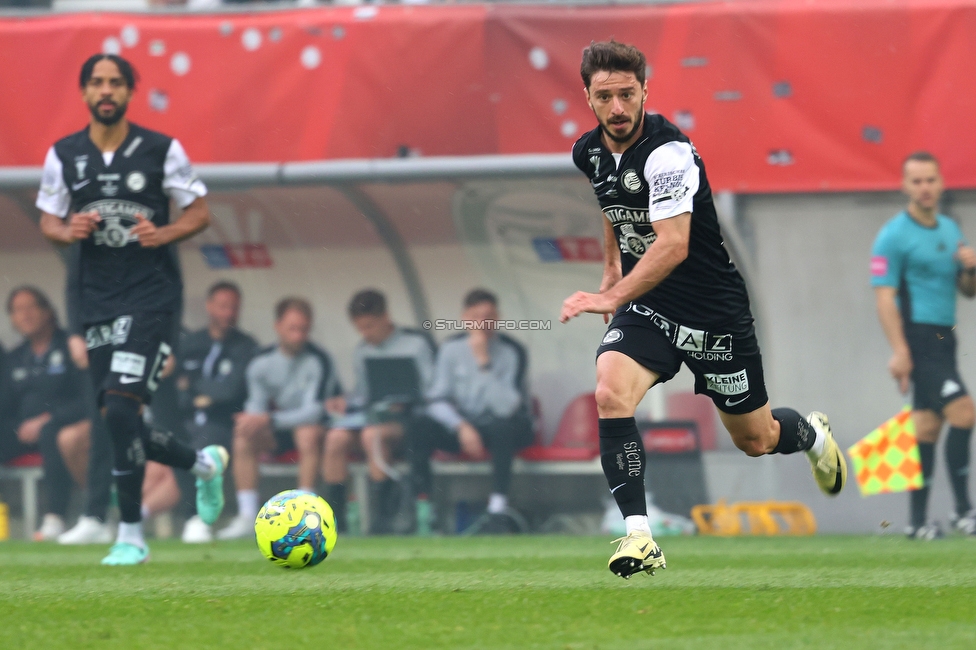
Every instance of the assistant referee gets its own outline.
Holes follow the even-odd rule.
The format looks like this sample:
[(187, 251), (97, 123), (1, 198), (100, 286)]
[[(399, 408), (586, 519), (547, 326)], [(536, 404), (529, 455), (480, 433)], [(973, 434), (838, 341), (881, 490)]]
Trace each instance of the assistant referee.
[(956, 505), (953, 524), (965, 534), (976, 535), (976, 512), (972, 508), (968, 493), (969, 449), (976, 411), (956, 365), (956, 291), (969, 298), (976, 296), (976, 251), (968, 245), (958, 225), (950, 218), (937, 212), (944, 185), (938, 161), (929, 152), (915, 152), (903, 162), (903, 190), (908, 198), (908, 206), (884, 225), (874, 243), (871, 262), (872, 279), (880, 322), (893, 351), (888, 367), (902, 393), (907, 393), (910, 383), (913, 390), (913, 414), (925, 485), (910, 494), (910, 524), (905, 533), (912, 539), (935, 539), (943, 535), (937, 523), (926, 523), (928, 495), (934, 468), (934, 450), (944, 423), (949, 423), (945, 454)]

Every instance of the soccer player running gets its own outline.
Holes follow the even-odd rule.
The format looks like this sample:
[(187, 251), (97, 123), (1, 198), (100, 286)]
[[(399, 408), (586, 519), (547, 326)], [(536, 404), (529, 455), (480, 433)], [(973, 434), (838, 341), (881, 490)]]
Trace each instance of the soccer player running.
[(958, 225), (949, 218), (938, 213), (943, 184), (938, 161), (928, 152), (915, 152), (903, 162), (903, 190), (909, 199), (907, 208), (887, 222), (876, 237), (872, 253), (871, 271), (879, 319), (893, 352), (888, 368), (903, 394), (913, 387), (913, 414), (925, 486), (910, 493), (910, 524), (906, 531), (909, 538), (927, 540), (943, 536), (936, 523), (926, 523), (927, 502), (934, 465), (935, 446), (944, 422), (948, 421), (949, 429), (945, 447), (945, 458), (955, 499), (955, 526), (965, 534), (976, 535), (976, 510), (972, 509), (968, 493), (970, 441), (975, 419), (974, 406), (956, 366), (956, 290), (969, 298), (976, 296), (976, 250), (967, 245)]
[(584, 312), (614, 315), (597, 353), (597, 401), (602, 465), (611, 491), (626, 522), (626, 534), (608, 563), (611, 572), (625, 578), (642, 570), (650, 574), (666, 566), (664, 555), (652, 538), (647, 518), (644, 483), (645, 455), (634, 415), (637, 405), (652, 385), (672, 379), (684, 362), (695, 375), (695, 391), (711, 397), (736, 446), (750, 456), (806, 451), (820, 489), (830, 496), (840, 492), (846, 480), (847, 467), (824, 414), (815, 411), (805, 418), (789, 407), (770, 410), (746, 287), (724, 248), (704, 164), (689, 139), (661, 115), (644, 114), (646, 57), (635, 47), (612, 41), (591, 44), (583, 53), (581, 72), (587, 100), (600, 125), (579, 139), (573, 149), (574, 162), (589, 179), (604, 214), (605, 266), (599, 293), (576, 292), (564, 301), (560, 318), (562, 323)]
[[(148, 548), (142, 536), (140, 506), (146, 460), (191, 470), (197, 478), (197, 504), (200, 517), (213, 524), (223, 508), (222, 475), (229, 460), (225, 448), (211, 445), (198, 452), (162, 431), (148, 432), (141, 413), (155, 390), (172, 349), (170, 343), (182, 299), (182, 284), (174, 244), (203, 230), (210, 223), (205, 191), (178, 140), (133, 124), (124, 117), (137, 77), (130, 63), (118, 56), (97, 54), (83, 63), (80, 75), (81, 94), (91, 113), (90, 126), (58, 141), (47, 153), (37, 206), (42, 212), (40, 226), (45, 237), (62, 246), (81, 241), (81, 310), (93, 382), (113, 446), (115, 476), (121, 517), (117, 540), (101, 563), (108, 565), (132, 565), (148, 560)], [(170, 199), (183, 210), (179, 217), (170, 222)]]

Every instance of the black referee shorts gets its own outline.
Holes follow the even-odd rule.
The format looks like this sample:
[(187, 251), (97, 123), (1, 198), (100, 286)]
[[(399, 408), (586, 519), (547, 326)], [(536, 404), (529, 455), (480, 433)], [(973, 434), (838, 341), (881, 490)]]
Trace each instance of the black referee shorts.
[(953, 327), (910, 323), (905, 326), (906, 340), (911, 351), (913, 366), (911, 377), (913, 388), (913, 409), (918, 410), (931, 410), (941, 415), (945, 407), (951, 402), (968, 394), (967, 389), (960, 376), (956, 360), (956, 339)]
[(631, 302), (617, 311), (597, 352), (597, 356), (611, 350), (625, 354), (659, 376), (658, 383), (669, 381), (679, 370), (683, 362), (695, 375), (695, 392), (710, 397), (718, 409), (728, 414), (745, 414), (760, 408), (768, 402), (763, 373), (761, 356), (751, 316), (729, 326), (708, 331), (689, 327), (675, 322), (641, 304)]
[(92, 379), (100, 402), (106, 391), (131, 395), (148, 404), (159, 383), (161, 374), (167, 360), (172, 353), (172, 348), (169, 342), (173, 334), (174, 316), (171, 312), (145, 312), (122, 316), (86, 327), (86, 336)]

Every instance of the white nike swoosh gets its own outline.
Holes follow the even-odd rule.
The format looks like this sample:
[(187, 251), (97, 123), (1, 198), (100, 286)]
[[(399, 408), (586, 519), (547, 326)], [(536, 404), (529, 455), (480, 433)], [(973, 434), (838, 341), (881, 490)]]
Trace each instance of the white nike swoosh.
[(122, 375), (119, 379), (119, 383), (124, 384), (128, 384), (135, 383), (141, 380), (141, 377), (130, 376), (126, 375)]
[(79, 183), (76, 183), (72, 184), (72, 190), (75, 191), (84, 187), (91, 182), (90, 179)]
[(625, 485), (627, 483), (616, 486), (617, 487), (610, 489), (612, 495), (616, 490)]
[(747, 394), (746, 396), (734, 402), (729, 397), (726, 401), (726, 406), (731, 407), (738, 405), (745, 401), (750, 395)]

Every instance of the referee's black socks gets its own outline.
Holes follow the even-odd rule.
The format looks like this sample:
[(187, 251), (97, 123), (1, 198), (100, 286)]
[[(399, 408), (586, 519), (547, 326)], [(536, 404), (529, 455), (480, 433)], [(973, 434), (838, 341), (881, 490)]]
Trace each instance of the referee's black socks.
[(602, 466), (611, 492), (623, 516), (647, 516), (644, 484), (645, 456), (643, 445), (634, 416), (625, 418), (599, 418), (599, 435)]
[(968, 511), (972, 509), (968, 492), (968, 482), (970, 463), (970, 441), (973, 427), (967, 428), (950, 427), (945, 444), (945, 457), (949, 476), (956, 503), (956, 512), (960, 517), (965, 516)]
[(919, 442), (918, 445), (924, 482), (922, 487), (910, 492), (910, 510), (911, 526), (916, 529), (926, 524), (929, 489), (934, 469), (935, 455), (935, 443)]
[(811, 425), (795, 410), (788, 408), (777, 408), (771, 410), (773, 418), (780, 423), (780, 438), (772, 453), (785, 454), (790, 454), (811, 449), (816, 441), (816, 433)]

